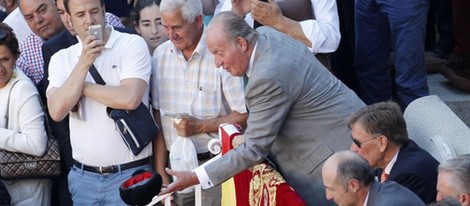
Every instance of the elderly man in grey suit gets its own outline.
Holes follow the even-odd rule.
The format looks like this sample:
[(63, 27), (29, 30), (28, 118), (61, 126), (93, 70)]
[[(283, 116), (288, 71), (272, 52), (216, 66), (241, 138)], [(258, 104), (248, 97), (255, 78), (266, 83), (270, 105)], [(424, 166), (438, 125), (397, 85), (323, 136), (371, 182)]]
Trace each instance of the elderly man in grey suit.
[(387, 182), (382, 184), (375, 180), (373, 170), (365, 159), (354, 152), (348, 151), (342, 151), (335, 154), (328, 158), (324, 164), (322, 170), (323, 181), (326, 189), (326, 196), (340, 206), (396, 206), (408, 205), (417, 206), (425, 205), (418, 196), (406, 188), (392, 181)]
[(169, 174), (179, 177), (161, 194), (183, 189), (188, 186), (200, 183), (204, 189), (220, 184), (239, 172), (256, 164), (267, 158), (277, 165), (278, 170), (308, 205), (328, 205), (321, 178), (321, 163), (336, 151), (347, 149), (351, 143), (349, 130), (345, 122), (347, 116), (364, 105), (360, 99), (315, 59), (305, 45), (269, 27), (260, 27), (257, 32), (240, 18), (229, 12), (223, 12), (215, 16), (208, 28), (207, 41), (209, 49), (215, 56), (216, 65), (222, 67), (235, 76), (246, 76), (248, 80), (245, 90), (245, 99), (249, 113), (245, 135), (245, 143), (227, 153), (221, 158), (204, 167), (199, 167), (192, 172), (167, 170)]

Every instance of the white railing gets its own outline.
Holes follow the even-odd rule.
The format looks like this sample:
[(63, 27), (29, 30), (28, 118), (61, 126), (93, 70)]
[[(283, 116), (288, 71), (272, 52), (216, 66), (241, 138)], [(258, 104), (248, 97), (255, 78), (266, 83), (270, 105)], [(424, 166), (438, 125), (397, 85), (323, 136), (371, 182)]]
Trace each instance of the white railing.
[[(155, 196), (149, 204), (146, 205), (148, 206), (152, 206), (163, 200), (164, 200), (164, 206), (171, 206), (171, 195), (174, 193), (171, 193), (160, 196)], [(201, 196), (202, 189), (200, 184), (194, 186), (195, 188), (195, 206), (202, 206), (202, 204), (201, 200), (202, 194)], [(203, 167), (208, 164), (212, 162), (221, 157), (221, 154), (218, 154), (218, 155), (214, 157), (200, 166), (198, 167)]]
[[(232, 135), (239, 135), (240, 133), (236, 126), (233, 124), (226, 123), (219, 125), (218, 138), (211, 139), (208, 144), (208, 149), (211, 153), (217, 155), (198, 167), (203, 167), (220, 158), (221, 157), (222, 145), (221, 139), (225, 136), (228, 135), (229, 138)], [(174, 193), (171, 193), (160, 196), (155, 196), (152, 200), (147, 206), (152, 206), (164, 200), (164, 206), (171, 206), (171, 195)], [(202, 189), (200, 185), (195, 185), (195, 206), (202, 206), (201, 201), (201, 195)]]

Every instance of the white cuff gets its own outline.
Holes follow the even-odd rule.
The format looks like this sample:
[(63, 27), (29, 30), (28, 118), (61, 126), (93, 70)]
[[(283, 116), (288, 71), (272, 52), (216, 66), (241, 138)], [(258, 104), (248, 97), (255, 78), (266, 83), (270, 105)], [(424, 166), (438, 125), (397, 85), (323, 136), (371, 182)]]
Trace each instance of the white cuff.
[(207, 173), (204, 168), (204, 165), (201, 165), (193, 170), (196, 174), (202, 188), (202, 189), (206, 189), (210, 188), (214, 186), (213, 184), (209, 178)]

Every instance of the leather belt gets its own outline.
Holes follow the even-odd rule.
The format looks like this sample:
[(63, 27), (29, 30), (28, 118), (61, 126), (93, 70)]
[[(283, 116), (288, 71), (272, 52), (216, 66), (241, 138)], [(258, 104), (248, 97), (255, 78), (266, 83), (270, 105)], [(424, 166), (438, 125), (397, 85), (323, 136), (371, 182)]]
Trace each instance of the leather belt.
[(145, 165), (150, 163), (150, 157), (146, 158), (131, 162), (118, 165), (103, 166), (99, 167), (93, 166), (89, 166), (81, 163), (77, 161), (75, 161), (74, 166), (78, 167), (76, 168), (82, 169), (86, 171), (92, 172), (100, 174), (109, 174), (114, 173), (125, 170), (140, 166)]
[(197, 159), (200, 161), (204, 161), (212, 158), (216, 156), (209, 151), (205, 153), (198, 153), (197, 155)]

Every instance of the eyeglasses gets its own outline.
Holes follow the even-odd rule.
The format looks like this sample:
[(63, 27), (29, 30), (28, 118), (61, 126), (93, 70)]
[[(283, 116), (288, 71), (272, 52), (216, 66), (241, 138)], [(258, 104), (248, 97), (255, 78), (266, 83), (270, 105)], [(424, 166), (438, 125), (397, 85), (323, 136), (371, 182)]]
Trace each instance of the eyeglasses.
[(356, 139), (351, 135), (351, 138), (354, 144), (356, 144), (358, 148), (361, 148), (362, 145), (370, 141), (375, 139), (376, 138), (382, 136), (380, 135), (375, 136), (370, 139), (366, 140), (362, 142), (360, 142), (360, 141)]

